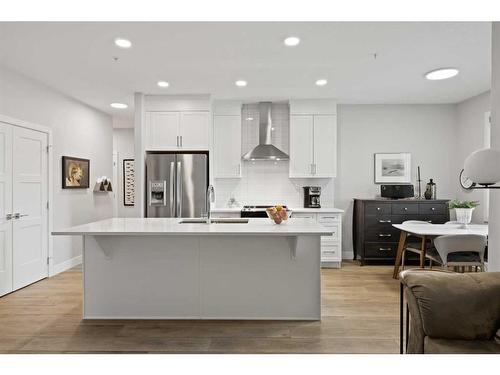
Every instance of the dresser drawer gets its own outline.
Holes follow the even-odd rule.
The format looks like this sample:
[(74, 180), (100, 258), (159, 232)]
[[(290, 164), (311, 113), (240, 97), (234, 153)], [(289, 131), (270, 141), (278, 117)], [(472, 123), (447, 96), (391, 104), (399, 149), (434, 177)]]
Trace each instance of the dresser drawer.
[(374, 203), (366, 203), (365, 208), (365, 213), (368, 215), (373, 215), (390, 214), (391, 212), (391, 204), (389, 203), (378, 203), (372, 202)]
[(322, 238), (329, 239), (337, 240), (339, 238), (340, 234), (339, 225), (331, 226), (325, 226), (322, 224), (320, 224), (324, 226), (326, 230), (332, 233), (332, 235), (330, 236), (322, 236)]
[(422, 214), (437, 214), (442, 215), (446, 214), (446, 210), (448, 210), (448, 206), (444, 204), (420, 203), (418, 205), (419, 213)]
[(400, 215), (402, 214), (406, 215), (407, 214), (417, 214), (418, 212), (418, 206), (417, 204), (397, 203), (393, 203), (392, 206), (392, 214)]
[(398, 243), (396, 242), (386, 242), (374, 243), (366, 242), (364, 248), (364, 256), (368, 258), (392, 258), (396, 256), (397, 249)]
[(374, 242), (389, 242), (398, 241), (400, 236), (400, 232), (397, 228), (391, 227), (386, 228), (378, 229), (375, 230), (365, 231), (365, 241)]

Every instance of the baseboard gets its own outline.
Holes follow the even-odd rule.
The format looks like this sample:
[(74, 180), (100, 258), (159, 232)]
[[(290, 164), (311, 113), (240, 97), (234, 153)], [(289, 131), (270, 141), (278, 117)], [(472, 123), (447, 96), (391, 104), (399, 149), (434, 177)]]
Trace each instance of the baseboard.
[(61, 263), (54, 265), (50, 268), (49, 275), (49, 277), (51, 277), (70, 269), (82, 263), (82, 257), (81, 255), (65, 261)]
[(349, 251), (347, 252), (342, 252), (342, 259), (345, 260), (353, 260), (354, 255), (353, 251)]

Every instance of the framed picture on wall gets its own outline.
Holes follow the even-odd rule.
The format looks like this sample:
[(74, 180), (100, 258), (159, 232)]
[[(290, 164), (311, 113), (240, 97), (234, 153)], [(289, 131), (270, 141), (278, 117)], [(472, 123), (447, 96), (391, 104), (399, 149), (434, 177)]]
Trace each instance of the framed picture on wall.
[(89, 188), (90, 164), (90, 159), (85, 159), (67, 156), (62, 156), (62, 189), (85, 189)]
[(134, 159), (124, 159), (123, 162), (123, 202), (124, 206), (134, 206), (135, 188), (135, 173), (134, 166), (135, 168)]
[(411, 153), (376, 153), (374, 156), (374, 173), (375, 183), (382, 184), (388, 184), (393, 183), (397, 184), (402, 183), (411, 183)]

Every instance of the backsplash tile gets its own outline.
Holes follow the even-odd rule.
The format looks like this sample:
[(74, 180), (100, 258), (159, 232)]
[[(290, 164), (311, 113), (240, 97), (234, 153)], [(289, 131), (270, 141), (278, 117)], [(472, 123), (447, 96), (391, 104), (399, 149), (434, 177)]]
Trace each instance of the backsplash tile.
[[(227, 203), (232, 195), (242, 205), (268, 204), (270, 205), (280, 203), (293, 207), (303, 207), (303, 186), (322, 186), (322, 207), (334, 207), (334, 179), (289, 179), (289, 161), (242, 161), (242, 179), (215, 179), (216, 201), (216, 207), (220, 208), (227, 207)], [(273, 103), (272, 108), (273, 131), (272, 136), (273, 144), (284, 152), (289, 153), (289, 108), (287, 103)], [(258, 134), (259, 120), (258, 103), (242, 105), (242, 154), (246, 153), (258, 144)]]

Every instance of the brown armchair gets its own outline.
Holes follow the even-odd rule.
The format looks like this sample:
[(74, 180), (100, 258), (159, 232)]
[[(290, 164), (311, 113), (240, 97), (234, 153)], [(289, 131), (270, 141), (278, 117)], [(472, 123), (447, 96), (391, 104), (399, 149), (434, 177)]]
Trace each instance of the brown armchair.
[(500, 345), (494, 341), (495, 332), (500, 328), (500, 272), (461, 274), (428, 270), (419, 270), (412, 269), (401, 272), (400, 277), (408, 307), (410, 319), (407, 353), (500, 353)]

